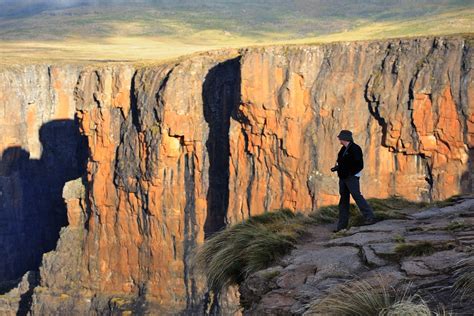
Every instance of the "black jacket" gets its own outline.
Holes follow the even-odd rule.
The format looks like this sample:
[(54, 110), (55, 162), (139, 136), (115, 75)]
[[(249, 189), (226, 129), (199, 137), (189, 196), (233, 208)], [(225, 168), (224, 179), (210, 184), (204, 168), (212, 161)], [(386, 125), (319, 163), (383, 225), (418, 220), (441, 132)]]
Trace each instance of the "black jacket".
[(356, 143), (350, 142), (346, 152), (346, 147), (343, 145), (338, 154), (337, 163), (337, 171), (339, 178), (343, 179), (356, 174), (363, 169), (363, 156), (361, 148)]

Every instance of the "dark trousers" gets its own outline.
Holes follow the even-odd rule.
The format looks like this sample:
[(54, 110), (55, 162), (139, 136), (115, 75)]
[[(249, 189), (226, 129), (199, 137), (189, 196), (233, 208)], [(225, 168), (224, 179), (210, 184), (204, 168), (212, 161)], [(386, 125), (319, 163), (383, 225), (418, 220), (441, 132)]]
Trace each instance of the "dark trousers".
[(350, 194), (352, 196), (358, 207), (367, 221), (374, 218), (373, 210), (372, 209), (362, 195), (360, 189), (359, 177), (354, 176), (350, 176), (344, 179), (339, 179), (339, 190), (340, 194), (339, 209), (339, 220), (337, 228), (339, 229), (343, 229), (347, 228), (349, 220)]

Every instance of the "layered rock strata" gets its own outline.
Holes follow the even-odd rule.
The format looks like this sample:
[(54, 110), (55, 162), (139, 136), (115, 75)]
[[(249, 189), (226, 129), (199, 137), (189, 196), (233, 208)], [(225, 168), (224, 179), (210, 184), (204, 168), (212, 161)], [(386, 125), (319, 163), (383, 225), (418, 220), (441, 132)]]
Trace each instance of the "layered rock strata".
[[(83, 198), (68, 198), (69, 228), (64, 232), (56, 252), (46, 255), (41, 272), (41, 285), (35, 290), (32, 309), (35, 314), (57, 313), (60, 300), (63, 306), (75, 306), (73, 311), (95, 313), (134, 310), (198, 313), (214, 304), (205, 293), (205, 280), (192, 272), (192, 250), (208, 236), (225, 226), (253, 215), (283, 207), (306, 212), (338, 200), (337, 177), (329, 171), (340, 145), (335, 137), (340, 129), (351, 129), (365, 153), (365, 167), (361, 181), (364, 195), (372, 197), (403, 196), (412, 200), (438, 200), (457, 193), (472, 192), (472, 161), (474, 141), (473, 88), (471, 67), (473, 52), (470, 38), (452, 37), (398, 40), (306, 46), (256, 48), (208, 53), (173, 63), (139, 67), (127, 65), (84, 66), (62, 81), (72, 83), (63, 97), (74, 107), (81, 134), (86, 137), (89, 155), (82, 181), (85, 186)], [(4, 101), (13, 91), (8, 85), (2, 95)], [(12, 125), (10, 133), (21, 129)], [(60, 182), (79, 177), (71, 175)], [(20, 192), (12, 184), (8, 189)], [(12, 203), (9, 212), (17, 210)]]

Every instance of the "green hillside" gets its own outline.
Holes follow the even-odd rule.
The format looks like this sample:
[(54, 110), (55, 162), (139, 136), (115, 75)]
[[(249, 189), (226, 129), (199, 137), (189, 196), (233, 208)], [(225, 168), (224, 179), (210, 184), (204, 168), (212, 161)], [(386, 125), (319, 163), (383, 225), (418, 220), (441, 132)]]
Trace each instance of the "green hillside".
[(28, 56), (42, 58), (47, 57), (49, 52), (55, 52), (55, 58), (98, 59), (157, 59), (204, 50), (223, 47), (235, 47), (259, 44), (286, 42), (322, 42), (336, 40), (368, 39), (404, 36), (463, 33), (474, 32), (474, 2), (453, 0), (433, 1), (331, 0), (220, 0), (172, 1), (168, 0), (130, 1), (22, 1), (2, 0), (0, 4), (0, 57)]

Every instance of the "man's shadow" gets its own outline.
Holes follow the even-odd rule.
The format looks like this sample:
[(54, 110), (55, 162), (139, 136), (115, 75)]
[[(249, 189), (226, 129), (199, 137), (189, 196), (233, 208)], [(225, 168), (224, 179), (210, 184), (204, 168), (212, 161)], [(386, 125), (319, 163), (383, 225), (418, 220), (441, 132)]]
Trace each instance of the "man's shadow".
[(39, 130), (39, 138), (42, 145), (42, 153), (40, 159), (30, 159), (30, 153), (19, 146), (10, 147), (3, 151), (0, 162), (0, 258), (0, 294), (7, 292), (15, 283), (10, 281), (20, 278), (25, 272), (39, 268), (43, 254), (52, 250), (56, 247), (60, 229), (67, 224), (66, 206), (62, 197), (62, 190), (65, 183), (81, 176), (85, 173), (87, 154), (87, 145), (86, 138), (80, 135), (77, 120), (56, 120), (44, 124)]

